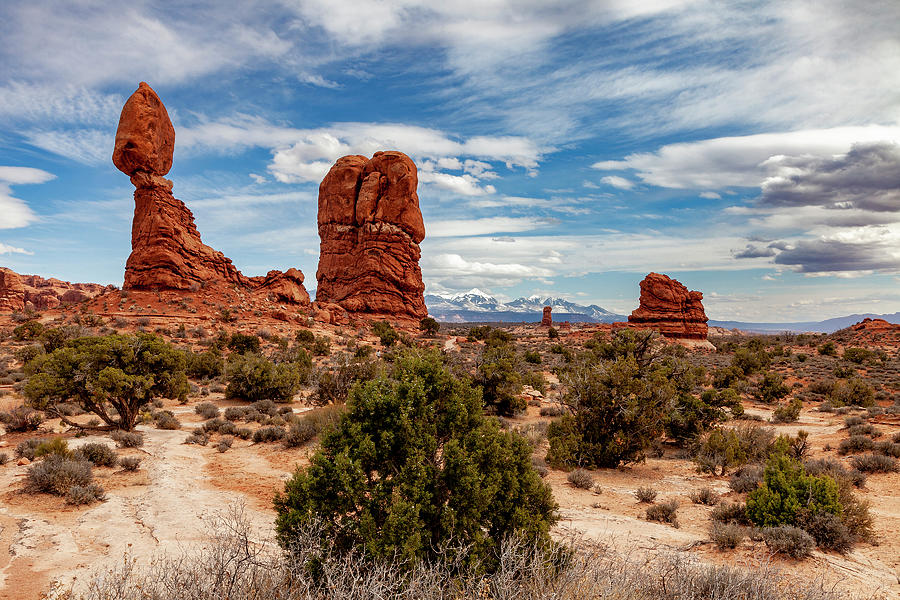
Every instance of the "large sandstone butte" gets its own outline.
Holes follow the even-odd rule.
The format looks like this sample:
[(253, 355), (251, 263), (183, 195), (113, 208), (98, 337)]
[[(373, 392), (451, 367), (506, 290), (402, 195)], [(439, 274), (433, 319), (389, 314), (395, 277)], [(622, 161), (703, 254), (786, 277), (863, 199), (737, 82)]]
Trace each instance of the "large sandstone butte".
[(628, 318), (629, 323), (640, 325), (659, 330), (662, 335), (670, 338), (707, 340), (707, 319), (702, 303), (703, 293), (696, 291), (690, 291), (678, 281), (658, 273), (649, 273), (640, 284), (640, 305)]
[(368, 313), (401, 317), (422, 318), (428, 315), (423, 296), (424, 286), (418, 261), (421, 255), (419, 245), (426, 235), (417, 195), (417, 169), (412, 160), (400, 151), (376, 152), (370, 160), (358, 154), (339, 158), (320, 185), (318, 203), (318, 229), (321, 241), (316, 294), (316, 303), (333, 303), (352, 313)]
[(207, 285), (228, 284), (252, 290), (281, 302), (309, 304), (309, 297), (303, 285), (303, 275), (298, 269), (289, 269), (286, 273), (271, 271), (264, 277), (245, 278), (225, 255), (202, 243), (191, 212), (184, 203), (173, 196), (171, 181), (164, 178), (172, 166), (175, 132), (164, 105), (148, 84), (142, 82), (123, 107), (116, 135), (112, 160), (116, 167), (129, 176), (135, 187), (135, 210), (132, 231), (132, 252), (126, 263), (124, 289), (147, 290), (157, 289), (194, 290)]

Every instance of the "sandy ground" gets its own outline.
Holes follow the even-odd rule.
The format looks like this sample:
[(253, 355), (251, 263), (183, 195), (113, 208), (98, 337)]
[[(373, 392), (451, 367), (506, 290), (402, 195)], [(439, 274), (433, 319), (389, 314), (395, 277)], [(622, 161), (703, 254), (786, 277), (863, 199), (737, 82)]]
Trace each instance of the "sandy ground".
[[(182, 431), (164, 431), (141, 427), (146, 439), (142, 449), (118, 449), (119, 454), (144, 456), (140, 471), (131, 474), (114, 469), (95, 469), (96, 478), (107, 489), (108, 500), (83, 509), (67, 506), (62, 499), (45, 495), (32, 496), (20, 492), (27, 468), (8, 464), (0, 469), (0, 549), (0, 599), (39, 599), (54, 581), (82, 583), (92, 571), (120, 561), (126, 553), (142, 561), (160, 552), (175, 553), (205, 541), (209, 520), (235, 503), (242, 503), (260, 538), (271, 537), (274, 515), (270, 499), (296, 467), (307, 464), (311, 447), (287, 450), (276, 444), (255, 444), (237, 439), (229, 451), (219, 454), (212, 443), (205, 447), (182, 444), (189, 430), (201, 422), (191, 406), (169, 406), (183, 423)], [(727, 479), (698, 474), (689, 460), (676, 458), (672, 449), (667, 457), (624, 468), (592, 471), (596, 486), (593, 490), (576, 489), (567, 482), (565, 472), (553, 470), (546, 477), (560, 506), (559, 536), (585, 536), (628, 551), (659, 550), (686, 552), (705, 562), (750, 566), (772, 561), (785, 571), (807, 580), (817, 577), (860, 597), (900, 598), (900, 474), (870, 476), (861, 496), (871, 501), (879, 544), (861, 544), (847, 556), (816, 551), (811, 559), (800, 562), (769, 556), (764, 545), (746, 539), (736, 551), (720, 552), (708, 540), (711, 507), (691, 503), (690, 491), (708, 485), (731, 502), (742, 498), (728, 489)], [(825, 456), (825, 444), (834, 448), (845, 435), (841, 430), (843, 417), (805, 409), (799, 423), (776, 427), (779, 433), (794, 433), (801, 428), (811, 432), (814, 456)], [(677, 499), (679, 527), (645, 521), (646, 504), (637, 503), (633, 491), (648, 484), (659, 492), (658, 501)], [(111, 443), (107, 437), (69, 438), (70, 448), (92, 441)], [(520, 425), (542, 420), (537, 406), (530, 406)], [(876, 425), (888, 435), (900, 430), (899, 422), (886, 420)], [(768, 416), (769, 407), (747, 406), (750, 413)], [(10, 453), (17, 439), (6, 435), (4, 450)], [(233, 404), (216, 399), (221, 406)], [(546, 443), (536, 451), (546, 452)]]

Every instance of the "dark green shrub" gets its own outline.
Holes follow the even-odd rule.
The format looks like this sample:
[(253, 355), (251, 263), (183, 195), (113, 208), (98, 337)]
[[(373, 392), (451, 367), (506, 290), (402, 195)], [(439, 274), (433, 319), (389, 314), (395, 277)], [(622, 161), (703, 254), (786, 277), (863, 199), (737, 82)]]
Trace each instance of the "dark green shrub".
[(102, 467), (115, 467), (118, 463), (118, 457), (114, 449), (102, 443), (89, 443), (83, 445), (76, 450), (73, 456), (76, 460), (87, 460), (95, 466)]
[(531, 446), (519, 435), (499, 430), (496, 421), (484, 418), (478, 389), (452, 375), (437, 352), (421, 353), (410, 351), (396, 356), (390, 377), (383, 375), (353, 389), (340, 423), (325, 436), (308, 469), (297, 471), (276, 500), (278, 538), (286, 549), (307, 523), (321, 519), (324, 534), (339, 553), (362, 548), (373, 558), (386, 557), (404, 564), (419, 558), (435, 557), (451, 541), (471, 547), (470, 557), (490, 569), (500, 541), (510, 535), (549, 546), (548, 528), (556, 519), (552, 493), (531, 466)]
[(772, 403), (788, 395), (790, 390), (784, 385), (783, 378), (779, 373), (772, 371), (767, 371), (758, 383), (754, 391), (754, 396), (761, 401), (765, 403)]
[(729, 469), (746, 464), (763, 460), (768, 456), (774, 443), (774, 433), (771, 429), (752, 425), (747, 425), (733, 428), (721, 428), (713, 430), (702, 439), (694, 459), (699, 471), (721, 475), (725, 475)]
[(37, 458), (53, 455), (68, 457), (71, 453), (68, 448), (68, 444), (66, 440), (61, 438), (55, 438), (41, 441), (34, 450), (34, 456)]
[(576, 469), (567, 474), (567, 481), (576, 488), (588, 490), (592, 488), (594, 483), (592, 475), (587, 471), (583, 469)]
[(771, 364), (771, 357), (763, 348), (753, 348), (741, 347), (736, 350), (732, 360), (732, 366), (740, 370), (745, 377), (764, 370), (768, 369)]
[(330, 368), (321, 370), (318, 374), (315, 388), (309, 400), (314, 404), (320, 406), (345, 403), (350, 390), (356, 383), (370, 380), (376, 376), (379, 364), (374, 361), (354, 358), (348, 359), (346, 355), (341, 354), (334, 362)]
[(835, 345), (833, 341), (828, 341), (823, 344), (819, 346), (817, 350), (820, 355), (826, 356), (830, 356), (837, 357), (837, 350)]
[(874, 361), (877, 356), (876, 352), (868, 349), (855, 347), (844, 348), (843, 357), (844, 359), (856, 364), (861, 364), (868, 361)]
[(214, 347), (198, 353), (187, 353), (186, 372), (191, 377), (199, 379), (210, 379), (220, 376), (224, 371), (224, 360), (220, 351)]
[(315, 341), (315, 336), (312, 331), (305, 329), (301, 329), (296, 332), (295, 337), (296, 341), (305, 348), (310, 349)]
[(795, 558), (805, 558), (810, 555), (815, 545), (815, 541), (813, 537), (802, 529), (788, 525), (784, 525), (776, 527), (766, 527), (761, 531), (762, 538), (766, 545), (772, 552)]
[(331, 343), (329, 338), (324, 336), (316, 336), (316, 337), (311, 349), (312, 353), (317, 356), (328, 356), (330, 353)]
[(523, 357), (526, 362), (532, 364), (540, 364), (542, 360), (540, 352), (534, 351), (529, 351), (524, 352)]
[(801, 512), (809, 514), (824, 513), (839, 514), (842, 510), (836, 481), (828, 476), (815, 477), (807, 474), (802, 464), (788, 456), (784, 449), (776, 449), (766, 467), (763, 484), (747, 496), (747, 515), (757, 526), (774, 527), (782, 525), (795, 525)]
[(233, 354), (229, 359), (227, 365), (227, 386), (225, 392), (225, 398), (239, 398), (251, 401), (269, 399), (278, 402), (290, 402), (299, 387), (300, 381), (300, 374), (297, 366), (290, 363), (276, 364), (263, 357), (253, 354)]
[(77, 460), (56, 454), (52, 454), (30, 466), (27, 472), (26, 490), (32, 493), (48, 493), (61, 496), (65, 495), (72, 486), (86, 486), (92, 482), (92, 476), (91, 463), (85, 460)]
[(227, 343), (227, 347), (234, 352), (240, 354), (251, 353), (258, 354), (261, 347), (261, 343), (260, 339), (257, 335), (235, 332), (230, 337)]
[(834, 383), (827, 396), (828, 401), (835, 406), (853, 406), (868, 407), (874, 405), (874, 389), (868, 384), (860, 378), (855, 377), (847, 380), (839, 380)]
[(419, 328), (429, 336), (433, 336), (437, 334), (440, 328), (440, 323), (431, 317), (426, 317), (421, 320), (419, 324)]
[(677, 528), (679, 527), (677, 519), (677, 510), (680, 504), (674, 499), (649, 506), (646, 510), (646, 519), (650, 521), (656, 521), (670, 524)]
[[(508, 343), (490, 343), (485, 346), (476, 368), (475, 383), (481, 387), (484, 403), (502, 416), (511, 416), (523, 412), (527, 407), (527, 401), (520, 395), (522, 383), (521, 371), (523, 370), (519, 356), (514, 346)], [(503, 331), (495, 330), (492, 335)]]
[(554, 339), (558, 339), (560, 337), (557, 329), (552, 326), (548, 328), (548, 338), (552, 340)]
[(398, 332), (393, 328), (389, 322), (385, 321), (380, 321), (372, 324), (372, 331), (374, 335), (378, 337), (383, 347), (389, 347), (399, 340), (400, 336)]
[(157, 397), (185, 400), (189, 389), (185, 369), (185, 355), (154, 335), (139, 333), (133, 336), (115, 335), (77, 338), (67, 342), (65, 346), (41, 357), (33, 375), (28, 379), (24, 392), (33, 407), (43, 409), (61, 401), (71, 401), (97, 416), (108, 425), (130, 431), (134, 426), (141, 411)]
[(14, 328), (13, 333), (14, 338), (19, 341), (31, 340), (39, 338), (44, 332), (45, 328), (43, 324), (38, 321), (28, 321)]

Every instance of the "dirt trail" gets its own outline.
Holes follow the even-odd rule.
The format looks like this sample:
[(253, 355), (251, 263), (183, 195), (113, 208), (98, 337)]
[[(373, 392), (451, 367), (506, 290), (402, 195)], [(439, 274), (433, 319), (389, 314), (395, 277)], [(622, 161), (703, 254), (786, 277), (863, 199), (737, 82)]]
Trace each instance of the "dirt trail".
[[(146, 484), (111, 490), (106, 501), (82, 510), (62, 506), (59, 510), (36, 512), (32, 503), (0, 505), (0, 542), (0, 598), (30, 599), (39, 597), (53, 579), (67, 584), (76, 579), (83, 580), (90, 571), (121, 560), (126, 552), (141, 562), (159, 552), (176, 553), (187, 546), (207, 539), (205, 525), (213, 515), (242, 500), (241, 495), (214, 488), (209, 484), (205, 468), (208, 459), (194, 447), (182, 444), (187, 432), (145, 429), (144, 460), (141, 466), (146, 475)], [(272, 532), (272, 515), (247, 506), (246, 514), (261, 537)], [(26, 467), (5, 470), (0, 486), (4, 489), (19, 485)], [(87, 437), (70, 442), (70, 448), (92, 441), (109, 443), (108, 439)], [(8, 547), (7, 561), (1, 552)], [(34, 502), (46, 501), (42, 496)]]

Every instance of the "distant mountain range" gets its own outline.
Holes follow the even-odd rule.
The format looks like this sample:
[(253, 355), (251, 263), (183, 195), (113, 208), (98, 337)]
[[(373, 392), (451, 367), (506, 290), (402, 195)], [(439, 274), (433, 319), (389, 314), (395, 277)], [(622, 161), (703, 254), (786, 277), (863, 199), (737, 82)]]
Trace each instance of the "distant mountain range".
[(613, 313), (596, 305), (582, 305), (560, 298), (534, 296), (518, 298), (509, 302), (502, 303), (492, 296), (476, 288), (464, 293), (452, 295), (425, 295), (425, 302), (432, 317), (443, 322), (540, 322), (544, 306), (552, 306), (554, 321), (609, 323), (626, 320), (626, 316)]
[[(560, 298), (533, 296), (523, 297), (504, 303), (485, 292), (475, 288), (467, 292), (450, 295), (425, 295), (425, 301), (430, 315), (439, 321), (451, 323), (480, 322), (539, 322), (542, 317), (543, 306), (552, 306), (552, 315), (555, 322), (567, 321), (574, 322), (607, 323), (626, 321), (628, 316), (614, 313), (596, 305), (582, 305)], [(880, 318), (893, 323), (900, 323), (900, 312), (891, 314), (856, 314), (813, 322), (760, 323), (710, 320), (708, 325), (729, 329), (737, 329), (755, 333), (806, 332), (830, 333), (850, 326), (867, 318)]]

